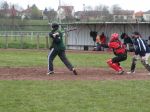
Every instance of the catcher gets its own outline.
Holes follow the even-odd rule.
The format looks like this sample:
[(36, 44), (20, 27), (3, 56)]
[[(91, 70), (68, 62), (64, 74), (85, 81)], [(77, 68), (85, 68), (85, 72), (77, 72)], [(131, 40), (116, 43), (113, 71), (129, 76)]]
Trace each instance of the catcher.
[(127, 52), (125, 46), (119, 39), (119, 34), (118, 33), (114, 33), (111, 35), (110, 42), (108, 43), (108, 47), (112, 49), (114, 53), (115, 57), (111, 59), (108, 60), (107, 63), (110, 67), (116, 71), (117, 71), (117, 73), (121, 75), (122, 73), (123, 75), (124, 71), (122, 67), (120, 66), (120, 62), (123, 61), (125, 61), (127, 58)]
[(53, 23), (52, 26), (52, 30), (49, 34), (49, 36), (52, 41), (52, 45), (50, 47), (50, 51), (48, 55), (48, 71), (47, 75), (54, 74), (53, 63), (54, 58), (58, 55), (61, 60), (66, 66), (69, 70), (73, 72), (74, 75), (77, 75), (77, 71), (76, 70), (69, 61), (66, 56), (65, 50), (65, 46), (63, 42), (63, 37), (62, 39), (63, 35), (62, 33), (59, 29), (59, 25), (57, 23)]

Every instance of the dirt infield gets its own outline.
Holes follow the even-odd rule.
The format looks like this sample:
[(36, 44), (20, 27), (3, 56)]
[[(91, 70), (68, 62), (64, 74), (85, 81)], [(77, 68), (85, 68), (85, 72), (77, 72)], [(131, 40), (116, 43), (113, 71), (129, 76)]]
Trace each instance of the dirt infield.
[(47, 76), (46, 73), (47, 69), (46, 68), (38, 67), (31, 68), (29, 67), (23, 67), (17, 68), (3, 67), (5, 68), (0, 68), (0, 80), (150, 80), (150, 76), (148, 72), (146, 71), (137, 70), (137, 72), (136, 73), (131, 75), (132, 74), (126, 74), (120, 75), (116, 74), (116, 72), (111, 69), (97, 68), (77, 68), (79, 75), (72, 75), (74, 74), (67, 69), (65, 68), (56, 68), (55, 71), (56, 73), (50, 76)]

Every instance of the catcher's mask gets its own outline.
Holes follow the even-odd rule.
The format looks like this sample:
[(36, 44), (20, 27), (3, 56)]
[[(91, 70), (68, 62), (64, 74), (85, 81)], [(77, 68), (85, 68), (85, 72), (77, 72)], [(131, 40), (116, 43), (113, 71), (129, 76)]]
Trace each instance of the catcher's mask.
[(117, 33), (113, 33), (111, 36), (110, 41), (114, 41), (119, 39), (118, 36), (119, 38), (119, 34)]

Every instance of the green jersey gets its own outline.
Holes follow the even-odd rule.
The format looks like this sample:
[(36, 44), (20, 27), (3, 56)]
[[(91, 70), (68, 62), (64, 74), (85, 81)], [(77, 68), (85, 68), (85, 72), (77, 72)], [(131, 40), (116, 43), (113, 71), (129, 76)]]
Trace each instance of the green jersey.
[(49, 34), (50, 39), (52, 39), (52, 41), (51, 48), (55, 48), (54, 49), (59, 51), (60, 50), (65, 50), (65, 46), (63, 40), (63, 36), (62, 32), (58, 30), (54, 31), (52, 30)]

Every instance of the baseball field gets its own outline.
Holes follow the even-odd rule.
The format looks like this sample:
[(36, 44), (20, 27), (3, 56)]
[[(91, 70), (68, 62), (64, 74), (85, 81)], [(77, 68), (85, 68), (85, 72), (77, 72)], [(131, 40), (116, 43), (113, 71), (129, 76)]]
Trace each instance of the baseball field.
[[(137, 63), (136, 73), (131, 75), (131, 74), (118, 75), (118, 74), (107, 66), (106, 61), (110, 58), (114, 56), (111, 52), (100, 52), (88, 51), (84, 52), (74, 51), (67, 51), (67, 55), (72, 64), (76, 67), (79, 74), (76, 76), (65, 67), (58, 57), (54, 60), (54, 65), (56, 73), (54, 75), (48, 76), (46, 75), (47, 69), (47, 58), (48, 50), (42, 50), (10, 49), (0, 49), (0, 112), (149, 112), (150, 110), (150, 76), (148, 72), (144, 69), (140, 62)], [(129, 52), (127, 60), (121, 63), (121, 64), (127, 72), (130, 68), (132, 53)]]

